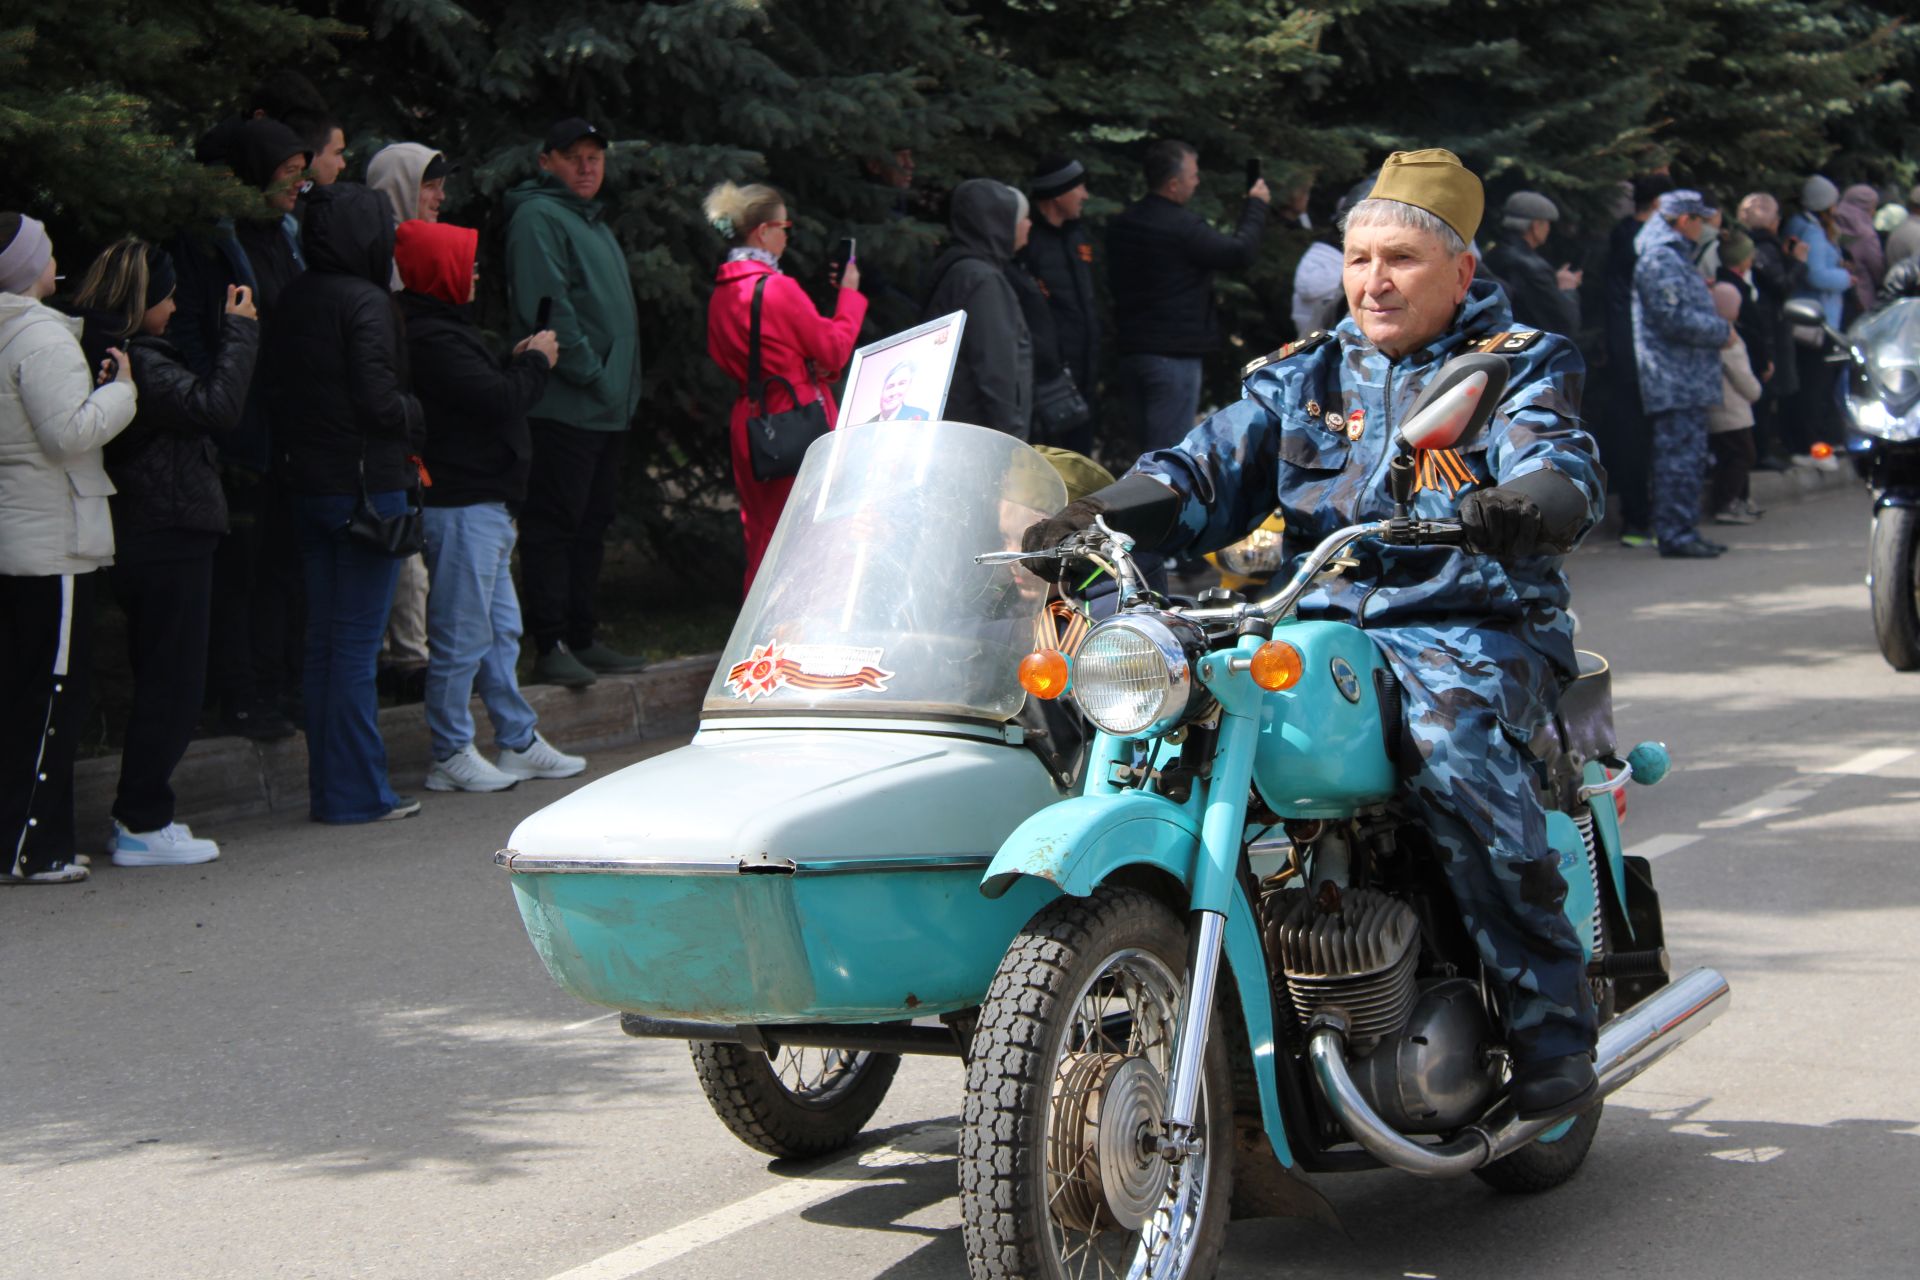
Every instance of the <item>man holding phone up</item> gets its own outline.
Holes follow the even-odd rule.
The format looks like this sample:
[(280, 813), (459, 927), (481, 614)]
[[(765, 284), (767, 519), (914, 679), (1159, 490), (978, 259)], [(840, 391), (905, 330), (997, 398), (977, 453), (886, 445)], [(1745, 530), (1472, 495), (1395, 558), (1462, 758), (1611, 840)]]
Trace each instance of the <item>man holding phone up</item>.
[(598, 197), (605, 175), (606, 138), (592, 123), (571, 117), (550, 128), (537, 161), (543, 173), (509, 191), (506, 248), (509, 294), (515, 329), (520, 332), (555, 331), (560, 355), (546, 389), (530, 415), (532, 457), (527, 496), (519, 515), (525, 623), (538, 651), (532, 681), (584, 688), (601, 674), (639, 671), (645, 663), (597, 641), (594, 605), (606, 531), (616, 510), (620, 456), (640, 395), (637, 309), (626, 259)]

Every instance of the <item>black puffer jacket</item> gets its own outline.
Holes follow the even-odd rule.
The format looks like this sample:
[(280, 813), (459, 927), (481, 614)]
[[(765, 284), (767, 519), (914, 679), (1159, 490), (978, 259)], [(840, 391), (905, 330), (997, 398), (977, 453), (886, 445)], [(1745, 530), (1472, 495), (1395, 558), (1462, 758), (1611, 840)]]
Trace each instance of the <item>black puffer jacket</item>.
[(550, 367), (544, 355), (529, 351), (510, 358), (504, 365), (490, 354), (470, 316), (470, 306), (460, 306), (411, 290), (400, 295), (415, 388), (425, 415), (426, 433), (424, 460), (433, 483), (425, 492), (426, 505), (451, 507), (498, 501), (515, 507), (525, 499), (532, 440), (526, 416), (546, 388)]
[(421, 409), (409, 390), (402, 322), (389, 291), (395, 231), (387, 198), (359, 184), (337, 183), (312, 192), (302, 230), (302, 248), (309, 269), (286, 288), (267, 338), (264, 364), (275, 431), (276, 469), (290, 489), (315, 495), (359, 493), (362, 458), (369, 492), (409, 489), (417, 474), (408, 457), (419, 452), (423, 439)]
[(1195, 356), (1208, 354), (1220, 346), (1212, 272), (1250, 266), (1257, 256), (1269, 209), (1267, 202), (1249, 197), (1244, 201), (1237, 229), (1231, 237), (1214, 230), (1197, 213), (1158, 194), (1150, 194), (1112, 220), (1107, 240), (1118, 349), (1124, 354)]
[(967, 316), (944, 415), (949, 420), (1000, 429), (1025, 441), (1030, 435), (1034, 375), (1032, 341), (1017, 294), (1005, 271), (1013, 256), (1018, 196), (1011, 188), (990, 179), (970, 179), (956, 187), (951, 198), (952, 244), (935, 263), (931, 273), (931, 289), (923, 320), (963, 310)]
[(228, 530), (228, 510), (220, 479), (215, 437), (234, 429), (241, 420), (258, 353), (258, 321), (229, 313), (222, 322), (213, 370), (206, 378), (196, 376), (177, 347), (163, 338), (137, 336), (126, 347), (140, 401), (134, 423), (106, 446), (106, 468), (117, 490), (111, 501), (117, 546), (137, 557), (141, 537), (174, 531), (220, 534)]

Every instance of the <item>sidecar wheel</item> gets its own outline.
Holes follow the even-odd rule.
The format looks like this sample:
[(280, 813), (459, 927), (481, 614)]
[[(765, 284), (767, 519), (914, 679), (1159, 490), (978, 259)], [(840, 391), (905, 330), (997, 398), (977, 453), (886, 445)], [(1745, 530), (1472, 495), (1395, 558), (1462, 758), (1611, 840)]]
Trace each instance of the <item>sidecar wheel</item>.
[(851, 1144), (882, 1102), (899, 1067), (899, 1055), (822, 1049), (782, 1049), (772, 1057), (738, 1044), (693, 1042), (690, 1047), (698, 1079), (717, 1117), (746, 1145), (776, 1158), (806, 1158), (841, 1150)]
[(1216, 1023), (1206, 1047), (1198, 1123), (1204, 1150), (1173, 1167), (1145, 1146), (1157, 1137), (1183, 985), (1188, 932), (1171, 910), (1143, 892), (1106, 886), (1088, 899), (1060, 899), (1035, 916), (1011, 945), (990, 987), (972, 1044), (960, 1152), (963, 1235), (973, 1280), (1101, 1280), (1128, 1275), (1143, 1248), (1159, 1262), (1172, 1250), (1168, 1277), (1207, 1280), (1217, 1267), (1228, 1217), (1232, 1159), (1232, 1098), (1225, 1039)]

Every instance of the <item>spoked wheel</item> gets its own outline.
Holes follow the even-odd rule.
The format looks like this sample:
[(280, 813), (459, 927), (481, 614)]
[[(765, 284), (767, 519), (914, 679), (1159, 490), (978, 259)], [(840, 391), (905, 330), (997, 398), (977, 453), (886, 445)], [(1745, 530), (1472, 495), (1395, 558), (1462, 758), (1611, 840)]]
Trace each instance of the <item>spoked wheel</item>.
[(1920, 545), (1920, 510), (1889, 506), (1875, 513), (1870, 538), (1871, 603), (1877, 638), (1884, 657), (1896, 670), (1907, 671), (1920, 668)]
[(1157, 1151), (1173, 1056), (1186, 953), (1186, 929), (1168, 908), (1141, 892), (1108, 887), (1085, 899), (1062, 899), (1038, 914), (1009, 948), (982, 1007), (969, 1073), (961, 1145), (962, 1218), (970, 1271), (975, 1280), (1098, 1280), (1130, 1276), (1206, 1280), (1217, 1266), (1231, 1190), (1231, 1095), (1224, 1039), (1216, 1027), (1207, 1044), (1198, 1116), (1201, 1152), (1171, 1165)]
[(715, 1113), (742, 1142), (775, 1158), (797, 1158), (821, 1155), (847, 1147), (871, 1118), (885, 1096), (900, 1063), (897, 1055), (835, 1049), (791, 1048), (779, 1050), (771, 1057), (742, 1045), (694, 1042), (690, 1046), (698, 1078)]

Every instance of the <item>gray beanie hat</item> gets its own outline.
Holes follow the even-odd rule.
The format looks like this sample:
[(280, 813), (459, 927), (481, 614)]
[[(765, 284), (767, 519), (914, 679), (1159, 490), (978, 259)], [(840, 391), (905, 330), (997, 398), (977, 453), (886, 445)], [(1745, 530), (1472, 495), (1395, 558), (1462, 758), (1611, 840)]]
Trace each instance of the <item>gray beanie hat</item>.
[(1839, 190), (1835, 184), (1824, 176), (1816, 174), (1808, 178), (1802, 187), (1801, 204), (1806, 211), (1816, 213), (1825, 211), (1834, 207), (1839, 199)]
[(1530, 222), (1536, 220), (1557, 221), (1559, 214), (1557, 207), (1549, 198), (1536, 192), (1521, 190), (1508, 196), (1503, 206), (1503, 217), (1508, 220)]

